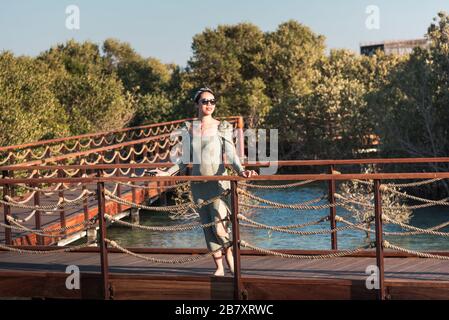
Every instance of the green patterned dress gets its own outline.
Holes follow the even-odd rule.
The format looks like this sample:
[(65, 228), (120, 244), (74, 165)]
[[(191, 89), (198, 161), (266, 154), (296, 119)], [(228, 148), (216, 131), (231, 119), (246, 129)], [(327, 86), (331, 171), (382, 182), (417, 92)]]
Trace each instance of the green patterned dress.
[[(192, 175), (197, 176), (204, 176), (227, 175), (226, 169), (223, 163), (223, 155), (226, 155), (226, 162), (231, 164), (237, 173), (241, 173), (244, 170), (238, 157), (232, 137), (233, 129), (232, 125), (226, 121), (221, 121), (216, 134), (209, 136), (202, 136), (201, 139), (192, 139), (192, 123), (186, 122), (182, 130), (188, 131), (183, 134), (189, 134), (190, 138), (190, 154), (193, 159), (192, 171)], [(230, 188), (230, 181), (191, 181), (191, 187), (192, 197), (196, 204), (200, 204), (202, 202), (217, 196)], [(205, 224), (224, 219), (229, 211), (230, 197), (228, 196), (223, 199), (218, 199), (207, 205), (200, 208), (199, 212), (201, 223)], [(214, 251), (220, 248), (229, 246), (230, 242), (229, 235), (223, 236), (218, 235), (216, 227), (203, 228), (208, 249)], [(167, 171), (171, 174), (184, 171), (187, 164), (180, 160)], [(228, 224), (224, 223), (225, 231)]]

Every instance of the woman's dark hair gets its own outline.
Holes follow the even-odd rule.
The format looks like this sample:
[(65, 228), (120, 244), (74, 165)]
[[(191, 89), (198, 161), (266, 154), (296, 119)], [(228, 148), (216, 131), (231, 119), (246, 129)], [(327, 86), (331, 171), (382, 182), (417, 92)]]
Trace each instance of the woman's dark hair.
[(194, 98), (195, 99), (193, 99), (196, 104), (198, 103), (202, 93), (207, 92), (213, 94), (211, 95), (215, 95), (213, 91), (210, 88), (206, 87), (202, 87), (204, 88), (201, 88), (195, 93)]

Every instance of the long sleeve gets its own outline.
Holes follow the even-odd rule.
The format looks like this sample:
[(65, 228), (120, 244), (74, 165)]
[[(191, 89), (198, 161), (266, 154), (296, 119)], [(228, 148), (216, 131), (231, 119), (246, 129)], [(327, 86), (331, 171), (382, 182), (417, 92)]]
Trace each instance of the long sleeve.
[[(174, 162), (174, 165), (167, 170), (167, 171), (170, 175), (174, 175), (175, 173), (179, 171), (180, 173), (184, 172), (187, 166), (187, 162), (183, 161), (183, 156), (178, 156)], [(189, 132), (190, 124), (191, 123), (185, 123), (178, 133), (176, 134), (181, 136), (183, 140), (182, 143), (186, 143), (186, 138), (188, 139), (187, 143), (189, 144), (188, 147), (190, 150), (190, 155), (191, 153), (191, 137)], [(183, 148), (184, 150), (184, 146), (183, 144)]]
[(226, 157), (227, 163), (228, 161), (239, 175), (244, 169), (240, 161), (238, 154), (237, 154), (235, 145), (232, 138), (233, 132), (233, 128), (230, 123), (226, 121), (222, 121), (219, 127), (220, 137), (221, 135), (224, 145), (224, 149)]

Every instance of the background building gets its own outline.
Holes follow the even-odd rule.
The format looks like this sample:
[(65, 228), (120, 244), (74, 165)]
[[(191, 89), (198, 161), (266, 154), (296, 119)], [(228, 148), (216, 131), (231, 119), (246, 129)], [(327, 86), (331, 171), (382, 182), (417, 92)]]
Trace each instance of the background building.
[(374, 54), (376, 50), (381, 50), (388, 54), (398, 54), (402, 55), (404, 54), (408, 54), (412, 52), (413, 48), (418, 47), (426, 48), (428, 45), (428, 40), (424, 38), (422, 39), (404, 40), (388, 41), (376, 42), (362, 43), (360, 46), (360, 52), (362, 55), (366, 55), (370, 56)]

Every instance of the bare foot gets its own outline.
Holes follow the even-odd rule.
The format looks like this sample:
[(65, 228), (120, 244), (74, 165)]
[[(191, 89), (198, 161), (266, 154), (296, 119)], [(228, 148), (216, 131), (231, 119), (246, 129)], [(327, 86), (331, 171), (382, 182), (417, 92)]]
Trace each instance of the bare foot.
[(224, 269), (217, 269), (215, 273), (214, 272), (214, 276), (224, 276)]
[(232, 262), (231, 265), (228, 261), (227, 264), (229, 268), (229, 272), (232, 274), (234, 274), (234, 265)]

